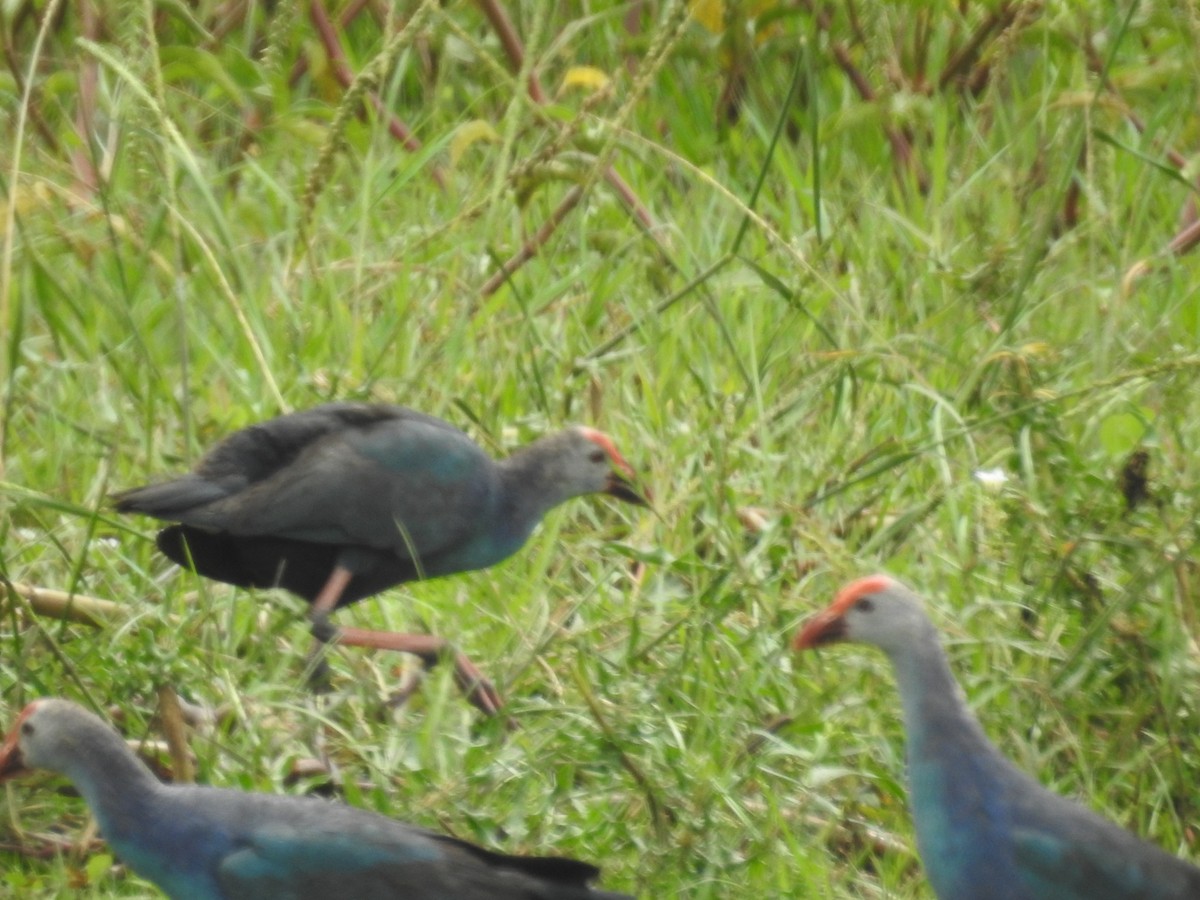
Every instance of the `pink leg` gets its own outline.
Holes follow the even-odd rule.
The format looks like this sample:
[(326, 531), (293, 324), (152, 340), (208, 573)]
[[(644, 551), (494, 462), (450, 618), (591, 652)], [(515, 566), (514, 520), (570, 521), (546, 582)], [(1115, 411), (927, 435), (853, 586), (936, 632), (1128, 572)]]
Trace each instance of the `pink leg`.
[[(375, 631), (353, 628), (336, 628), (328, 619), (353, 577), (353, 571), (339, 564), (334, 569), (326, 583), (308, 610), (314, 636), (322, 643), (336, 642), (348, 645), (412, 653), (421, 658), (427, 667), (434, 665), (441, 657), (453, 649), (445, 639), (431, 635), (409, 634)], [(494, 686), (464, 654), (455, 653), (455, 673), (456, 681), (472, 703), (487, 715), (495, 715), (504, 704)]]
[(310, 606), (309, 615), (311, 620), (325, 619), (336, 607), (339, 600), (353, 577), (353, 571), (341, 565), (336, 565), (323, 588)]
[(352, 571), (338, 564), (331, 573), (327, 581), (309, 607), (308, 616), (312, 624), (311, 631), (316, 640), (308, 654), (306, 667), (310, 672), (309, 681), (314, 690), (319, 692), (328, 689), (329, 675), (327, 666), (324, 660), (324, 652), (330, 642), (336, 639), (337, 629), (329, 620), (330, 613), (336, 608), (338, 601), (353, 577)]
[[(444, 638), (432, 635), (387, 632), (343, 627), (337, 630), (337, 641), (342, 644), (411, 653), (421, 658), (428, 668), (454, 649)], [(455, 679), (472, 704), (488, 715), (495, 715), (503, 705), (503, 701), (492, 683), (464, 654), (455, 653)]]

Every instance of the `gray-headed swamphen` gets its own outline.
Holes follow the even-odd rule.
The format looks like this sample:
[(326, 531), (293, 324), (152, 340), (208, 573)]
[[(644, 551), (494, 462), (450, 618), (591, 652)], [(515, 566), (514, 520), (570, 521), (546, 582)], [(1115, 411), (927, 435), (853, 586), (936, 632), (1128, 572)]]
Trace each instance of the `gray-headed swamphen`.
[(844, 640), (871, 644), (883, 650), (892, 663), (900, 691), (906, 736), (910, 801), (920, 852), (929, 879), (940, 900), (1197, 900), (1200, 896), (1200, 869), (1177, 858), (1089, 810), (1050, 791), (1011, 764), (988, 740), (956, 683), (936, 631), (916, 595), (889, 576), (877, 575), (848, 584), (829, 607), (805, 624), (793, 643), (798, 651)]
[(567, 858), (510, 856), (337, 802), (159, 782), (112, 728), (87, 710), (62, 699), (41, 699), (28, 704), (0, 749), (0, 782), (34, 768), (57, 771), (70, 779), (90, 807), (116, 856), (176, 900), (399, 900), (630, 900), (627, 896), (588, 888), (599, 872), (594, 866)]
[[(431, 665), (449, 646), (437, 636), (332, 627), (330, 612), (401, 583), (488, 567), (517, 552), (548, 510), (575, 496), (602, 492), (635, 504), (647, 503), (632, 483), (633, 471), (607, 435), (578, 425), (541, 439), (496, 462), (463, 432), (441, 420), (400, 406), (333, 403), (278, 417), (233, 433), (204, 456), (193, 472), (167, 482), (125, 491), (113, 497), (118, 511), (143, 513), (175, 524), (158, 532), (157, 545), (166, 556), (206, 577), (242, 587), (282, 587), (309, 601), (313, 633), (319, 640), (414, 653)], [(463, 654), (456, 654), (456, 678), (473, 702), (489, 715), (502, 704), (494, 687)]]

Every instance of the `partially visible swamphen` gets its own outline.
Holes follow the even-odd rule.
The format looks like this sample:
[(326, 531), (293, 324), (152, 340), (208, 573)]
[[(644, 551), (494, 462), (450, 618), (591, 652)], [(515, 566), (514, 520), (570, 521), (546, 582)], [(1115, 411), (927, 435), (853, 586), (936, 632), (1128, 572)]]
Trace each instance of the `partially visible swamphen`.
[[(436, 418), (399, 406), (333, 403), (267, 420), (234, 433), (215, 446), (192, 472), (170, 481), (116, 494), (117, 511), (143, 513), (175, 524), (160, 531), (156, 544), (168, 558), (209, 578), (243, 587), (282, 587), (308, 600), (314, 635), (320, 640), (414, 653), (431, 665), (449, 645), (437, 636), (333, 628), (327, 617), (334, 610), (404, 582), (489, 567), (519, 550), (546, 512), (570, 498), (589, 493), (606, 493), (631, 503), (647, 504), (632, 482), (634, 472), (607, 435), (578, 425), (541, 439), (496, 462), (462, 431)], [(463, 654), (456, 654), (456, 678), (475, 705), (491, 715), (502, 703), (494, 687)]]
[(626, 895), (591, 890), (587, 884), (600, 873), (592, 865), (566, 858), (509, 856), (336, 802), (198, 786), (161, 784), (114, 730), (90, 712), (62, 699), (41, 699), (28, 704), (0, 749), (0, 782), (29, 769), (47, 769), (67, 775), (89, 805), (109, 846), (130, 868), (178, 900), (397, 900), (630, 900)]
[(1200, 869), (1144, 841), (1093, 812), (1050, 791), (1011, 764), (990, 742), (963, 699), (935, 630), (916, 595), (888, 576), (877, 575), (847, 584), (828, 608), (811, 619), (793, 642), (798, 651), (844, 640), (876, 645), (889, 657), (897, 677), (907, 738), (908, 781), (919, 848), (930, 881), (940, 900), (1196, 900), (1200, 897)]

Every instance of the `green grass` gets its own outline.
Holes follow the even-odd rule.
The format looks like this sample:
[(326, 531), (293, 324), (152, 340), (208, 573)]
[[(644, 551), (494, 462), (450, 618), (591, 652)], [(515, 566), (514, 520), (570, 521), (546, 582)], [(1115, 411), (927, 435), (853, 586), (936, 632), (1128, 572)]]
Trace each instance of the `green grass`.
[[(9, 128), (0, 159), (12, 227), (3, 233), (1, 572), (8, 579), (114, 599), (126, 613), (102, 632), (1, 607), (0, 714), (6, 724), (31, 697), (62, 694), (119, 716), (126, 735), (153, 739), (156, 686), (228, 713), (222, 728), (193, 735), (199, 781), (271, 792), (312, 788), (285, 782), (293, 760), (328, 751), (351, 802), (513, 852), (570, 854), (602, 863), (605, 886), (649, 897), (927, 898), (904, 801), (902, 737), (893, 682), (880, 655), (850, 646), (793, 659), (786, 645), (796, 625), (852, 576), (886, 568), (927, 596), (966, 692), (1004, 753), (1045, 782), (1173, 851), (1195, 858), (1200, 574), (1195, 566), (1200, 472), (1200, 303), (1196, 257), (1163, 253), (1193, 192), (1166, 155), (1197, 144), (1197, 27), (1164, 4), (1141, 4), (1127, 26), (1105, 4), (1057, 4), (985, 46), (991, 77), (979, 93), (889, 88), (889, 71), (910, 71), (923, 22), (932, 80), (988, 11), (942, 2), (926, 16), (873, 0), (860, 9), (865, 45), (840, 13), (824, 32), (804, 14), (781, 9), (764, 41), (744, 46), (688, 24), (649, 81), (635, 71), (663, 35), (653, 3), (640, 33), (626, 32), (624, 5), (507, 3), (553, 102), (538, 110), (513, 83), (495, 35), (473, 4), (448, 4), (404, 47), (377, 92), (429, 149), (406, 154), (378, 118), (352, 116), (309, 216), (304, 192), (341, 98), (300, 3), (283, 27), (254, 16), (217, 42), (204, 42), (174, 7), (160, 6), (153, 42), (141, 6), (109, 12), (102, 43), (82, 44), (75, 8), (46, 36), (21, 144)], [(152, 548), (153, 522), (114, 516), (106, 495), (185, 468), (223, 434), (254, 421), (338, 397), (400, 402), (461, 424), (497, 455), (573, 420), (604, 428), (654, 489), (657, 515), (588, 499), (556, 510), (522, 553), (495, 569), (395, 590), (338, 615), (341, 622), (448, 634), (497, 681), (521, 729), (479, 720), (442, 671), (394, 718), (379, 714), (401, 661), (346, 649), (334, 654), (334, 694), (314, 699), (299, 684), (307, 636), (297, 599), (212, 585), (171, 567)], [(21, 896), (146, 897), (149, 886), (77, 850), (43, 861), (11, 849), (89, 838), (85, 808), (44, 779), (7, 786), (0, 798), (1, 883)], [(92, 159), (108, 176), (92, 193), (75, 187), (80, 73), (94, 62), (99, 76)], [(481, 287), (548, 218), (572, 184), (596, 182), (535, 257), (491, 296)], [(652, 237), (637, 226), (594, 163), (609, 140), (613, 163), (658, 223)], [(1129, 512), (1116, 484), (1127, 457), (1147, 449), (1152, 500)], [(351, 68), (363, 70), (385, 45), (378, 25), (363, 19), (342, 35)], [(747, 87), (736, 124), (716, 118), (729, 51), (744, 69)], [(610, 97), (557, 88), (571, 65), (597, 66), (614, 80)], [(830, 53), (837, 41), (884, 98), (864, 103)], [(927, 191), (884, 139), (886, 125), (907, 129)], [(475, 141), (451, 164), (455, 136), (474, 120), (490, 123), (498, 141)], [(0, 75), (5, 117), (16, 122), (22, 89), (11, 70)], [(23, 21), (13, 43), (25, 78), (37, 23)], [(1086, 40), (1108, 64), (1107, 88), (1087, 66)], [(272, 26), (281, 40), (265, 59), (250, 52)], [(1010, 479), (989, 489), (973, 473), (993, 467)], [(1080, 189), (1077, 222), (1063, 220), (1071, 185)], [(310, 72), (289, 88), (290, 66), (307, 54)], [(1150, 273), (1126, 285), (1125, 273), (1146, 258)], [(218, 3), (189, 7), (209, 27)]]

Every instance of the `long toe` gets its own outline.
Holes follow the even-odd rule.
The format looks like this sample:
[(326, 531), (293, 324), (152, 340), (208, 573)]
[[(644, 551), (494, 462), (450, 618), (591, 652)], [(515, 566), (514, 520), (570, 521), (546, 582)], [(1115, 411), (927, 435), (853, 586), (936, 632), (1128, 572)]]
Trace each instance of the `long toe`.
[(330, 694), (333, 690), (331, 670), (327, 662), (323, 659), (318, 659), (308, 671), (308, 675), (306, 680), (308, 689), (315, 694)]
[(457, 682), (469, 701), (487, 715), (496, 715), (505, 704), (491, 681), (463, 654), (457, 654), (455, 662), (455, 677)]
[(328, 646), (324, 641), (314, 640), (310, 650), (306, 653), (304, 668), (305, 680), (309, 689), (314, 693), (319, 694), (332, 692), (332, 673), (326, 657)]
[[(418, 656), (428, 669), (453, 652), (455, 663), (455, 678), (468, 700), (487, 715), (494, 715), (503, 707), (503, 701), (493, 685), (465, 655), (454, 652), (451, 646), (445, 639), (435, 635), (412, 634), (376, 631), (349, 627), (338, 628), (338, 639), (341, 644), (405, 652)], [(411, 691), (398, 698), (398, 702), (403, 702)]]
[(424, 668), (410, 671), (405, 675), (404, 680), (398, 688), (387, 697), (386, 706), (393, 709), (403, 706), (422, 686), (424, 679)]

